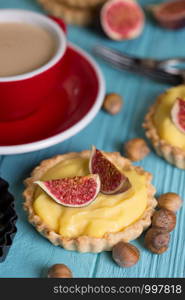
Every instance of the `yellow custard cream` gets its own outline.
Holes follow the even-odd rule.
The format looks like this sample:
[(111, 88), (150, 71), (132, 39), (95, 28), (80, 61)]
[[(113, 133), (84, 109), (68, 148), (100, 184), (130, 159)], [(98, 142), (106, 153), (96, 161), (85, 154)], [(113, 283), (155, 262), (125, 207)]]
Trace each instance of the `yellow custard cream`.
[[(101, 238), (107, 233), (112, 233), (121, 231), (126, 227), (134, 222), (141, 217), (147, 205), (147, 180), (145, 175), (138, 174), (135, 170), (130, 171), (124, 171), (124, 173), (129, 179), (132, 185), (131, 189), (124, 193), (116, 195), (105, 195), (100, 193), (95, 200), (89, 206), (81, 208), (73, 208), (65, 207), (57, 203), (53, 200), (43, 191), (38, 187), (35, 193), (35, 198), (33, 206), (36, 213), (51, 229), (64, 237), (73, 238), (86, 235), (87, 236)], [(70, 177), (87, 175), (89, 173), (88, 168), (88, 159), (80, 158), (76, 158), (61, 162), (47, 171), (41, 180), (48, 180), (66, 177)]]
[(158, 133), (161, 139), (163, 139), (172, 145), (180, 148), (185, 150), (185, 134), (183, 133), (178, 129), (176, 127), (173, 123), (171, 119), (171, 110), (174, 103), (177, 97), (180, 98), (185, 99), (185, 85), (181, 85), (174, 88), (170, 89), (162, 96), (160, 104), (157, 107), (154, 117), (154, 123)]

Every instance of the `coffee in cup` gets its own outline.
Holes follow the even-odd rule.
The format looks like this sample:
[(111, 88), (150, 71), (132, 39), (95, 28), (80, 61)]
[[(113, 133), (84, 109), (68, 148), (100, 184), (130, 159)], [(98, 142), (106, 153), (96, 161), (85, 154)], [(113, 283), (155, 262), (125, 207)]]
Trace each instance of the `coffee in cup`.
[[(66, 74), (67, 65), (65, 57), (65, 53), (67, 48), (67, 44), (65, 32), (65, 24), (60, 20), (48, 17), (44, 15), (30, 11), (13, 9), (2, 9), (0, 12), (0, 97), (1, 101), (0, 116), (0, 122), (14, 121), (28, 117), (42, 107), (48, 99), (52, 101), (52, 94), (50, 94), (63, 77), (62, 74)], [(65, 98), (61, 100), (65, 103)]]
[(18, 75), (33, 71), (34, 70), (39, 68), (48, 62), (54, 55), (56, 51), (57, 46), (56, 41), (51, 33), (44, 28), (40, 26), (24, 23), (13, 23), (0, 23), (0, 77), (5, 77)]

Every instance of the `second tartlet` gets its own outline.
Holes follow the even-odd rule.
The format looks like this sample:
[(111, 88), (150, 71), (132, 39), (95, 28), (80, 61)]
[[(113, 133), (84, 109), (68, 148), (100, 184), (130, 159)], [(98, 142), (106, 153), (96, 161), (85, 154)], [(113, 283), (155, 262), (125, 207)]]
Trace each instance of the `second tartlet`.
[[(185, 133), (180, 130), (173, 121), (172, 113), (175, 103), (177, 99), (181, 99), (181, 101), (185, 101), (185, 85), (182, 85), (169, 89), (164, 93), (159, 96), (156, 102), (149, 110), (145, 118), (143, 126), (145, 129), (146, 135), (151, 142), (158, 155), (163, 157), (167, 161), (171, 164), (175, 165), (178, 168), (185, 169)], [(183, 118), (185, 118), (185, 111), (184, 114)]]

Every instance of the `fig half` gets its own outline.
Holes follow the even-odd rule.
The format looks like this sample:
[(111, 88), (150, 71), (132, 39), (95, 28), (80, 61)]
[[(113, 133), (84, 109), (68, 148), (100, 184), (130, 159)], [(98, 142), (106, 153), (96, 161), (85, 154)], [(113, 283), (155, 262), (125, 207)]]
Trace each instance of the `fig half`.
[(182, 133), (185, 133), (185, 100), (180, 98), (177, 98), (172, 108), (171, 113), (171, 117), (174, 124)]
[(159, 23), (162, 26), (169, 29), (179, 29), (183, 27), (185, 27), (185, 1), (183, 0), (172, 0), (174, 1), (169, 1), (162, 3), (158, 5), (154, 5), (148, 8), (152, 11), (152, 12), (155, 18)]
[(93, 175), (84, 176), (78, 176), (71, 178), (65, 178), (46, 181), (36, 181), (35, 183), (39, 185), (50, 197), (58, 203), (64, 206), (73, 207), (83, 207), (89, 205), (93, 201), (94, 201), (100, 190), (100, 179), (97, 174)]
[(133, 0), (110, 0), (105, 3), (101, 10), (101, 16), (100, 14), (102, 28), (109, 38), (120, 41), (122, 40), (133, 39), (139, 36), (143, 30), (145, 18), (142, 8)]
[(89, 167), (90, 173), (99, 175), (101, 183), (101, 186), (100, 191), (105, 194), (116, 194), (125, 192), (129, 189), (131, 188), (131, 184), (127, 176), (126, 176), (109, 160), (103, 152), (97, 149), (93, 146), (91, 155), (89, 163)]

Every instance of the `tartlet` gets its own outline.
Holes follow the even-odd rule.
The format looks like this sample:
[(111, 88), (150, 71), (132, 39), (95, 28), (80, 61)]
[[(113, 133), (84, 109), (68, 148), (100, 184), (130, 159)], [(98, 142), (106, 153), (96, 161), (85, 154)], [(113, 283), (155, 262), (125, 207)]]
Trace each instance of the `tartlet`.
[(64, 2), (56, 0), (37, 0), (40, 5), (48, 12), (53, 15), (61, 18), (68, 24), (72, 24), (82, 26), (91, 24), (97, 14), (97, 8), (96, 6), (91, 8), (87, 7), (82, 8), (80, 7), (73, 7), (68, 5)]
[(156, 102), (150, 108), (147, 114), (146, 114), (143, 126), (145, 129), (146, 135), (151, 142), (158, 155), (162, 157), (171, 164), (175, 165), (178, 168), (185, 169), (185, 134), (179, 131), (180, 130), (176, 127), (171, 118), (171, 111), (174, 103), (177, 98), (185, 99), (185, 85), (181, 85), (173, 88), (169, 89), (158, 97)]
[[(94, 202), (87, 207), (79, 208), (65, 208), (55, 202), (33, 183), (38, 180), (43, 180), (86, 175), (88, 172), (88, 164), (91, 152), (87, 150), (80, 153), (72, 153), (56, 156), (50, 159), (42, 161), (40, 165), (33, 170), (31, 177), (25, 180), (26, 188), (23, 194), (25, 199), (24, 208), (27, 211), (29, 222), (35, 226), (38, 231), (55, 245), (59, 245), (68, 250), (75, 250), (81, 252), (98, 252), (111, 250), (114, 245), (122, 240), (127, 242), (137, 238), (151, 223), (151, 219), (157, 202), (154, 197), (155, 189), (151, 183), (152, 175), (139, 167), (133, 166), (129, 160), (123, 157), (118, 152), (110, 153), (105, 153), (108, 159), (110, 160), (129, 176), (133, 185), (130, 191), (117, 195), (106, 195), (100, 194)], [(121, 227), (123, 222), (128, 224), (117, 230), (120, 225)]]

